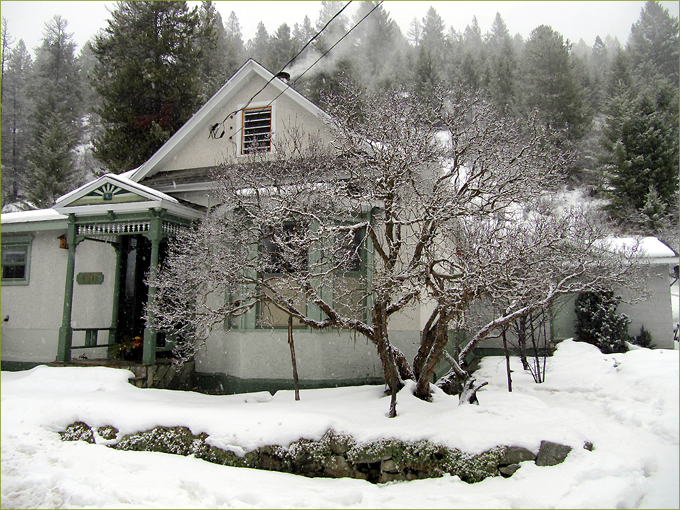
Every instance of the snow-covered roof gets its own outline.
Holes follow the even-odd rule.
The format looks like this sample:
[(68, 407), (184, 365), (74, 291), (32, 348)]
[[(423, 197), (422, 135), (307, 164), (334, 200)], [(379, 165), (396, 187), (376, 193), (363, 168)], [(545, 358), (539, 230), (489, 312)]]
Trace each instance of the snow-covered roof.
[(645, 237), (641, 239), (630, 237), (612, 237), (607, 240), (608, 244), (613, 248), (618, 249), (628, 249), (637, 246), (637, 250), (641, 257), (648, 259), (652, 262), (661, 263), (670, 263), (678, 261), (678, 254), (659, 239), (655, 237)]
[(67, 216), (60, 213), (53, 209), (42, 209), (38, 210), (32, 210), (0, 214), (0, 220), (2, 224), (26, 223), (33, 222), (53, 221), (62, 220), (66, 220)]

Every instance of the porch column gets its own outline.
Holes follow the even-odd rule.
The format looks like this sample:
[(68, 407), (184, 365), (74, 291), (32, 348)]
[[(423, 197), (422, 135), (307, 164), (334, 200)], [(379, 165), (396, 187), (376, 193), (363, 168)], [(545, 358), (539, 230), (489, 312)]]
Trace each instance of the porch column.
[(111, 327), (116, 329), (109, 330), (108, 345), (114, 345), (115, 343), (118, 321), (120, 298), (120, 288), (122, 273), (122, 248), (119, 240), (117, 243), (113, 243), (112, 245), (116, 253), (116, 260), (115, 264), (113, 298), (111, 321)]
[(57, 357), (57, 361), (63, 362), (67, 362), (71, 360), (72, 335), (73, 333), (71, 325), (74, 279), (76, 240), (76, 227), (74, 215), (69, 215), (67, 231), (68, 256), (67, 261), (63, 307), (62, 324), (59, 330)]
[[(162, 236), (162, 218), (155, 215), (150, 221), (149, 235), (147, 236), (151, 241), (152, 245), (150, 265), (150, 269), (158, 268), (159, 262), (159, 247)], [(153, 329), (148, 327), (148, 320), (147, 325), (144, 330), (143, 354), (142, 359), (144, 365), (151, 365), (155, 364), (156, 358), (157, 332)], [(155, 298), (157, 290), (155, 286), (149, 286), (148, 293), (147, 303), (152, 302)], [(149, 315), (149, 319), (153, 319), (153, 315)], [(156, 211), (151, 212), (156, 214)]]

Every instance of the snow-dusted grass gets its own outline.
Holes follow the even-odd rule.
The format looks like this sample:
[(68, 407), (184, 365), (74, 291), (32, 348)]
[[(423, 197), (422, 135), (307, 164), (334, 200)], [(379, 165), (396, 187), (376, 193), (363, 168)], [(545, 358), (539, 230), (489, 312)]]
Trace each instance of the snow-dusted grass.
[[(386, 418), (389, 403), (380, 386), (301, 391), (301, 401), (295, 403), (292, 392), (221, 396), (136, 388), (127, 382), (130, 372), (103, 368), (37, 368), (22, 373), (2, 373), (2, 508), (301, 508), (509, 508), (606, 508), (622, 507), (678, 508), (678, 351), (636, 349), (624, 354), (604, 355), (590, 345), (564, 341), (548, 364), (547, 381), (537, 386), (514, 359), (513, 393), (508, 395), (503, 358), (485, 358), (477, 375), (491, 383), (479, 392), (480, 406), (457, 406), (457, 398), (438, 393), (431, 404), (413, 398), (410, 385), (399, 394), (397, 419)], [(186, 425), (195, 433), (207, 432), (213, 445), (245, 451), (267, 444), (287, 445), (300, 438), (319, 439), (328, 428), (353, 435), (358, 441), (391, 436), (406, 440), (427, 439), (475, 453), (499, 444), (524, 446), (536, 452), (542, 438), (574, 447), (563, 465), (541, 468), (527, 461), (511, 479), (491, 478), (476, 484), (467, 484), (454, 477), (376, 485), (353, 479), (310, 479), (288, 474), (220, 466), (196, 459), (157, 453), (119, 451), (82, 442), (61, 442), (57, 432), (78, 419), (92, 426), (113, 425), (125, 434), (160, 426)], [(582, 448), (586, 440), (595, 444), (592, 453)]]

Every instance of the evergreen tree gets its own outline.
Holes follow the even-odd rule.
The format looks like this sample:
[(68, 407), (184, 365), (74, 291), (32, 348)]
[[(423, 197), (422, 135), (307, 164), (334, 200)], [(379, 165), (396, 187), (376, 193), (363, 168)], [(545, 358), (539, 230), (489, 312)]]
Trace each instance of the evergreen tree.
[(596, 112), (601, 112), (604, 106), (606, 91), (607, 75), (610, 65), (610, 61), (609, 52), (607, 47), (601, 38), (597, 36), (593, 45), (590, 62), (590, 70), (593, 82), (593, 87), (591, 93), (591, 101)]
[(364, 84), (370, 89), (377, 87), (388, 87), (393, 85), (401, 71), (395, 64), (396, 56), (406, 43), (398, 27), (380, 3), (373, 1), (361, 2), (355, 16), (354, 23), (356, 24), (371, 12), (352, 33), (352, 42), (354, 47), (353, 60)]
[(417, 46), (420, 44), (422, 36), (423, 28), (420, 22), (417, 17), (414, 17), (409, 25), (409, 29), (406, 36), (408, 40), (412, 45)]
[(415, 81), (414, 92), (425, 101), (427, 101), (434, 97), (435, 90), (440, 81), (436, 66), (430, 52), (422, 45), (419, 50), (418, 58), (415, 71)]
[(487, 73), (489, 79), (488, 88), (489, 95), (497, 109), (506, 115), (511, 110), (515, 100), (515, 86), (517, 60), (512, 38), (499, 12), (497, 13), (490, 32), (487, 37), (487, 50), (488, 54), (487, 63), (488, 68)]
[(227, 47), (225, 56), (226, 62), (226, 77), (229, 78), (240, 68), (243, 63), (244, 57), (244, 46), (240, 24), (237, 16), (233, 10), (229, 16), (225, 25), (225, 35), (227, 43)]
[(203, 0), (198, 12), (199, 18), (198, 33), (196, 39), (196, 44), (201, 56), (199, 72), (200, 103), (204, 103), (225, 83), (228, 78), (228, 44), (224, 27), (221, 16), (216, 10), (212, 0)]
[(484, 44), (476, 16), (474, 16), (471, 25), (467, 25), (462, 37), (461, 43), (462, 49), (462, 59), (457, 73), (460, 84), (470, 90), (475, 91), (486, 84), (485, 59)]
[(95, 154), (106, 166), (108, 170), (117, 173), (137, 167), (149, 158), (194, 112), (199, 103), (199, 67), (201, 56), (195, 42), (198, 35), (199, 17), (195, 8), (190, 12), (185, 1), (125, 1), (118, 4), (103, 32), (95, 38), (93, 49), (98, 61), (93, 73), (94, 85), (105, 101), (99, 112), (102, 119), (103, 134), (94, 141)]
[[(0, 37), (1, 41), (1, 65), (0, 80), (4, 85), (4, 76), (7, 62), (9, 58), (11, 46), (14, 42), (12, 37), (9, 35), (8, 24), (7, 20), (3, 17), (1, 21)], [(3, 88), (0, 83), (0, 102), (2, 101), (3, 93)]]
[(647, 1), (642, 11), (639, 19), (632, 27), (627, 47), (631, 57), (633, 72), (638, 76), (648, 82), (661, 77), (668, 79), (677, 89), (678, 84), (679, 50), (678, 19), (670, 16), (669, 12), (657, 1)]
[(77, 170), (85, 174), (88, 180), (104, 174), (106, 171), (102, 166), (101, 162), (94, 157), (92, 141), (103, 132), (101, 119), (98, 113), (103, 104), (102, 98), (91, 84), (91, 78), (97, 59), (92, 49), (91, 41), (87, 41), (81, 50), (78, 60), (83, 88), (83, 101), (82, 105), (83, 117), (83, 139), (85, 143), (78, 152), (76, 163)]
[[(344, 36), (348, 28), (348, 19), (345, 14), (341, 14), (330, 23), (326, 29), (320, 35), (316, 40), (314, 45), (315, 49), (321, 53), (325, 52)], [(324, 0), (316, 22), (316, 27), (317, 31), (326, 25), (336, 14), (342, 10), (343, 6), (343, 2), (337, 1), (328, 1)]]
[(271, 38), (270, 45), (271, 46), (270, 53), (271, 54), (270, 59), (272, 67), (272, 72), (276, 73), (282, 70), (283, 66), (287, 64), (297, 51), (295, 43), (295, 39), (291, 37), (290, 27), (285, 22), (279, 26), (276, 32)]
[(4, 71), (2, 84), (3, 94), (1, 113), (2, 143), (1, 153), (2, 163), (2, 206), (19, 201), (22, 179), (26, 173), (29, 138), (28, 125), (28, 116), (32, 105), (26, 95), (27, 82), (32, 66), (32, 59), (22, 39), (15, 46), (10, 52), (7, 65)]
[(556, 32), (550, 26), (542, 25), (532, 31), (530, 38), (526, 43), (521, 68), (524, 112), (538, 111), (544, 123), (554, 129), (565, 130), (570, 138), (577, 139), (584, 135), (588, 124), (583, 99), (583, 93), (574, 75), (573, 65), (569, 55), (569, 45), (564, 42), (562, 35)]
[(431, 5), (422, 21), (422, 31), (420, 44), (431, 56), (435, 65), (439, 67), (443, 64), (446, 44), (445, 35), (445, 25), (443, 20)]
[[(309, 16), (305, 15), (304, 19), (302, 24), (295, 23), (292, 36), (294, 40), (294, 45), (298, 50), (302, 48), (308, 41), (312, 39), (316, 33), (314, 28), (311, 23)], [(307, 50), (301, 55), (304, 60), (304, 55), (307, 53)]]
[(255, 37), (248, 42), (248, 55), (269, 70), (274, 72), (271, 60), (270, 59), (270, 37), (266, 28), (263, 22), (259, 22), (257, 26)]
[(27, 91), (34, 104), (29, 117), (29, 131), (31, 138), (25, 182), (25, 191), (28, 201), (39, 207), (50, 207), (58, 197), (68, 192), (84, 180), (84, 176), (75, 174), (76, 149), (82, 133), (81, 120), (82, 92), (79, 71), (75, 56), (75, 44), (72, 40), (72, 34), (66, 31), (68, 22), (59, 16), (55, 16), (46, 24), (42, 44), (38, 49), (32, 77)]
[(677, 201), (678, 185), (678, 156), (677, 91), (662, 87), (654, 89), (647, 88), (641, 91), (635, 101), (625, 100), (616, 102), (617, 108), (612, 110), (616, 117), (610, 118), (605, 143), (606, 154), (604, 160), (609, 179), (611, 204), (609, 208), (615, 215), (622, 216), (632, 211), (642, 211), (649, 199), (650, 188), (654, 188), (659, 200), (667, 207)]

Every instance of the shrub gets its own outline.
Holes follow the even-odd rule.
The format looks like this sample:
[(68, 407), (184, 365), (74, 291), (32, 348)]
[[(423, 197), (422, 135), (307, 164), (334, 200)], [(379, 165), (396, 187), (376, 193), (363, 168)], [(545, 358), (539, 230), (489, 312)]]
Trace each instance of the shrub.
[(653, 340), (651, 333), (642, 326), (641, 325), (640, 333), (638, 336), (631, 339), (631, 343), (641, 347), (650, 348), (654, 347)]
[(616, 314), (616, 309), (620, 301), (620, 297), (616, 297), (611, 293), (584, 293), (577, 296), (575, 310), (576, 314), (575, 329), (575, 340), (589, 343), (596, 346), (605, 354), (614, 353), (622, 353), (628, 351), (627, 343), (634, 339), (628, 334), (628, 327), (631, 321), (625, 314)]

